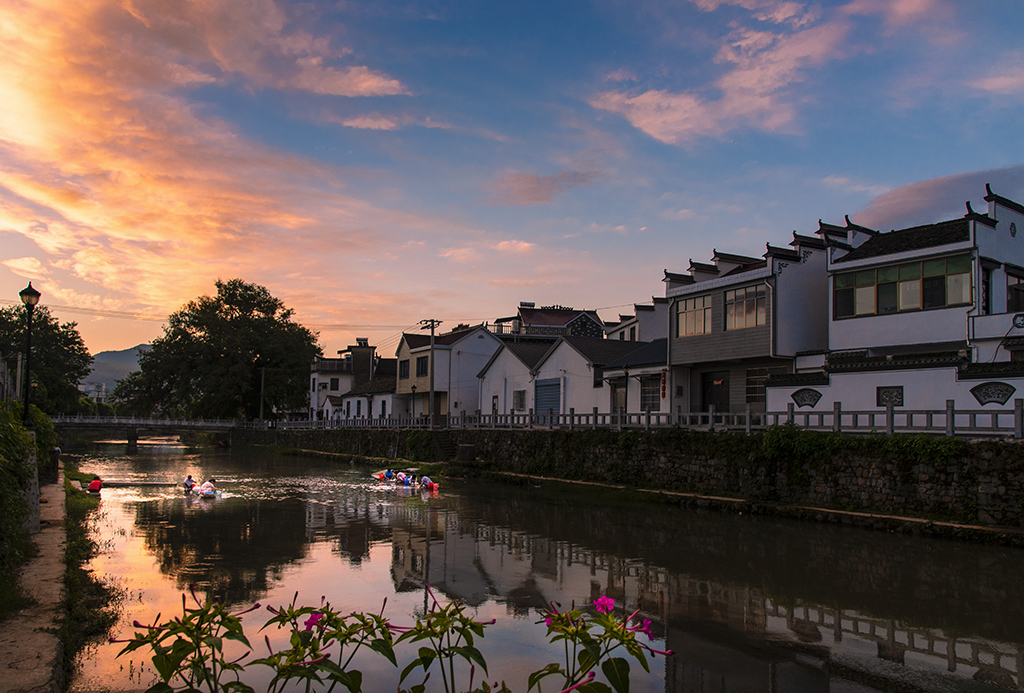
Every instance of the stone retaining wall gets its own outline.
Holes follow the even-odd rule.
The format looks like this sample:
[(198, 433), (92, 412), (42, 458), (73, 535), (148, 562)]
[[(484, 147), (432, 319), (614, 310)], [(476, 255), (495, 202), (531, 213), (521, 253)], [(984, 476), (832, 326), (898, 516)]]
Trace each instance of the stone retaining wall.
[[(1024, 446), (1014, 441), (965, 441), (919, 437), (869, 438), (786, 432), (751, 435), (683, 430), (632, 431), (588, 430), (451, 430), (446, 433), (460, 449), (460, 457), (472, 445), (477, 460), (463, 469), (487, 470), (601, 482), (645, 488), (876, 513), (926, 517), (1002, 527), (1024, 527)], [(235, 443), (250, 442), (340, 454), (433, 462), (438, 454), (428, 431), (321, 430), (236, 432)]]

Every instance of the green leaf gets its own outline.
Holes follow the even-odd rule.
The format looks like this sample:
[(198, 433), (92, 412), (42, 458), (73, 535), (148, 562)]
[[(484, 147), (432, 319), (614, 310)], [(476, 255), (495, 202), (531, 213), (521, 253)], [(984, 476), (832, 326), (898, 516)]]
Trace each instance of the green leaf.
[(561, 675), (564, 677), (565, 675), (560, 666), (555, 663), (550, 663), (543, 668), (531, 674), (528, 678), (528, 691), (532, 690), (535, 687), (539, 687), (540, 680), (552, 675)]
[(628, 693), (630, 681), (629, 679), (630, 667), (628, 661), (623, 658), (609, 658), (602, 663), (601, 667), (604, 674), (612, 688), (618, 693)]

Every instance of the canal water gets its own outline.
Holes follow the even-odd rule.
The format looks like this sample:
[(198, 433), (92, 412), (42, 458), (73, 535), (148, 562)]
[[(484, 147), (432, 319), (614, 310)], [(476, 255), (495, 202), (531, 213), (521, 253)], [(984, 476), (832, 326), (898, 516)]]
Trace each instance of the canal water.
[[(181, 612), (182, 596), (194, 585), (201, 599), (209, 595), (241, 609), (256, 604), (319, 603), (323, 595), (341, 611), (384, 611), (395, 624), (409, 624), (432, 603), (427, 584), (440, 601), (462, 600), (477, 620), (496, 620), (479, 644), (489, 666), (489, 678), (526, 693), (528, 674), (562, 657), (560, 647), (546, 643), (541, 610), (551, 603), (583, 605), (603, 595), (614, 598), (617, 613), (639, 613), (653, 622), (651, 648), (674, 650), (674, 656), (653, 658), (649, 675), (633, 663), (631, 691), (800, 692), (864, 693), (887, 690), (968, 691), (1019, 690), (1024, 659), (1024, 551), (761, 517), (706, 512), (631, 502), (616, 491), (445, 479), (436, 495), (386, 487), (370, 478), (369, 470), (310, 457), (243, 449), (196, 451), (165, 441), (140, 441), (138, 451), (128, 455), (123, 445), (100, 445), (73, 455), (80, 468), (119, 485), (105, 488), (91, 528), (99, 550), (90, 568), (124, 590), (115, 637), (130, 638), (135, 620), (146, 623)], [(117, 658), (121, 645), (101, 643), (87, 649), (70, 691), (142, 691), (156, 680), (152, 665), (139, 652)], [(368, 657), (358, 660), (368, 692), (395, 691), (399, 673), (383, 659)], [(199, 480), (214, 476), (223, 496), (212, 500), (187, 499), (176, 486), (189, 473)], [(258, 630), (270, 615), (261, 609), (243, 617), (259, 657), (264, 633), (280, 643), (281, 632)], [(260, 667), (250, 667), (246, 680), (260, 690), (270, 676)]]

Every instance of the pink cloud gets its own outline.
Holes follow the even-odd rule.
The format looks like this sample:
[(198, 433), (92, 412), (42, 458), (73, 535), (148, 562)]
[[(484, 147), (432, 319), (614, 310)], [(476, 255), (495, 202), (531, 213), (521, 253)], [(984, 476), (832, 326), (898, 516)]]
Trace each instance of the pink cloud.
[(506, 240), (498, 243), (494, 246), (495, 250), (504, 253), (517, 253), (515, 254), (527, 253), (531, 251), (535, 248), (535, 244), (529, 242), (517, 240)]
[(872, 228), (886, 231), (961, 217), (966, 211), (966, 201), (973, 201), (974, 210), (984, 213), (987, 207), (983, 200), (986, 182), (991, 184), (993, 191), (1005, 197), (1016, 200), (1024, 199), (1024, 164), (1011, 167), (967, 172), (917, 182), (896, 188), (873, 199), (864, 210), (850, 216), (856, 223)]
[(609, 91), (598, 94), (589, 101), (593, 107), (623, 116), (635, 127), (661, 141), (672, 144), (690, 141), (703, 136), (720, 136), (726, 132), (741, 127), (753, 127), (769, 131), (792, 129), (796, 116), (793, 98), (787, 91), (803, 80), (808, 70), (840, 57), (842, 41), (849, 29), (847, 21), (837, 21), (787, 34), (741, 28), (734, 30), (716, 55), (716, 62), (733, 65), (714, 83), (720, 95), (718, 99), (708, 99), (695, 92), (673, 93), (663, 90), (649, 90), (634, 96), (621, 92)]
[(552, 202), (556, 196), (574, 187), (591, 183), (600, 175), (593, 171), (581, 171), (568, 170), (548, 176), (540, 176), (525, 173), (507, 174), (490, 185), (495, 191), (495, 195), (488, 201), (495, 204), (508, 205), (521, 205), (544, 204)]

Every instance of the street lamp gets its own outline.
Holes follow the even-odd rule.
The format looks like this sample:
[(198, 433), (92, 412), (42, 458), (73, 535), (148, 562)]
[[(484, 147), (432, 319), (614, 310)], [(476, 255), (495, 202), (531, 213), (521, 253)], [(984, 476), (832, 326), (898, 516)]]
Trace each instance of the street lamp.
[(24, 390), (24, 399), (23, 422), (26, 428), (33, 428), (29, 411), (30, 401), (30, 379), (32, 319), (33, 311), (41, 296), (40, 292), (34, 289), (31, 283), (18, 294), (26, 307), (27, 313), (26, 348)]
[(629, 377), (631, 368), (627, 365), (622, 368), (625, 378), (624, 406), (623, 413), (627, 416), (626, 422), (628, 425), (628, 391)]
[(411, 386), (412, 397), (411, 395), (411, 414), (415, 417), (415, 406), (416, 402), (415, 395), (417, 387), (415, 384)]

